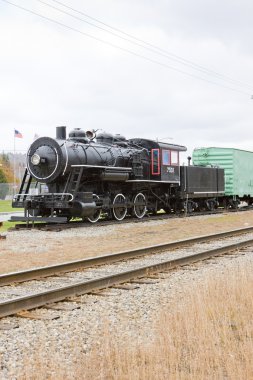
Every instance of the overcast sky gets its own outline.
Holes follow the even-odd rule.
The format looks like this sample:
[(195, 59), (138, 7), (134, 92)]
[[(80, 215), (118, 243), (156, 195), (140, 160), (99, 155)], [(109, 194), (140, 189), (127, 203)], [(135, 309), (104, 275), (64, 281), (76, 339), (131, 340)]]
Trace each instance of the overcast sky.
[[(155, 0), (106, 0), (79, 1), (62, 0), (62, 3), (82, 13), (75, 12), (52, 0), (44, 0), (44, 2), (72, 14), (75, 18), (50, 7), (36, 0), (9, 0), (16, 4), (68, 27), (47, 20), (0, 0), (0, 150), (13, 151), (13, 129), (17, 129), (24, 135), (23, 139), (16, 139), (16, 149), (25, 151), (33, 140), (35, 134), (54, 137), (56, 125), (66, 125), (69, 131), (75, 127), (100, 129), (113, 133), (121, 133), (128, 138), (137, 137), (160, 139), (176, 144), (187, 145), (189, 155), (196, 146), (226, 146), (253, 150), (253, 69), (253, 0)], [(92, 23), (115, 34), (120, 34), (114, 29), (109, 29), (106, 24), (138, 39), (133, 39), (125, 34), (120, 38), (85, 22)], [(104, 43), (88, 36), (86, 34), (109, 43)], [(102, 22), (98, 22), (84, 15), (85, 14)], [(172, 61), (173, 54), (180, 58)], [(151, 45), (145, 45), (140, 39)]]

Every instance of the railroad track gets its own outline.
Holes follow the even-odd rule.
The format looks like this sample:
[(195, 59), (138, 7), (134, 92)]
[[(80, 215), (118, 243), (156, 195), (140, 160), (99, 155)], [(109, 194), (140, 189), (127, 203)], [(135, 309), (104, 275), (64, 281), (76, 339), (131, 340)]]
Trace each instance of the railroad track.
[(87, 221), (78, 220), (74, 220), (69, 223), (64, 224), (54, 223), (36, 222), (34, 223), (30, 222), (29, 224), (23, 223), (17, 223), (13, 229), (13, 227), (8, 230), (12, 230), (29, 229), (33, 228), (46, 231), (61, 231), (66, 229), (75, 228), (85, 227), (87, 228), (95, 226), (101, 227), (106, 226), (113, 225), (117, 225), (129, 223), (141, 223), (149, 221), (155, 221), (171, 219), (175, 219), (187, 217), (191, 217), (213, 215), (228, 213), (248, 211), (252, 211), (253, 207), (251, 206), (234, 209), (219, 209), (212, 211), (199, 212), (189, 213), (184, 213), (166, 214), (160, 213), (155, 215), (147, 214), (144, 218), (140, 219), (131, 217), (127, 217), (121, 221), (104, 219), (102, 218), (96, 223), (91, 223)]
[[(186, 265), (217, 256), (226, 254), (253, 245), (253, 237), (227, 245), (223, 245), (214, 249), (202, 250), (195, 248), (202, 243), (212, 242), (222, 239), (233, 238), (236, 236), (253, 232), (253, 227), (250, 227), (242, 229), (229, 231), (218, 234), (198, 237), (181, 241), (138, 249), (133, 251), (127, 251), (111, 255), (72, 262), (54, 266), (34, 269), (29, 271), (13, 273), (0, 276), (0, 294), (7, 285), (11, 288), (11, 298), (0, 302), (0, 317), (9, 316), (20, 312), (24, 310), (28, 310), (65, 300), (73, 300), (68, 297), (78, 296), (114, 286), (127, 282), (136, 281), (141, 283), (143, 278), (161, 272), (173, 269), (181, 266)], [(56, 286), (47, 290), (43, 289), (35, 293), (28, 289), (28, 294), (13, 297), (17, 291), (13, 283), (24, 282), (27, 286), (27, 281), (42, 278), (49, 276), (58, 276), (67, 272), (80, 270), (91, 268), (90, 273), (86, 271), (80, 272), (74, 272), (74, 279), (67, 278), (72, 284)], [(172, 252), (183, 248), (188, 252), (193, 249), (194, 253), (181, 255), (175, 258), (169, 257)], [(125, 263), (121, 260), (131, 260), (132, 266), (129, 270), (125, 270)], [(149, 262), (151, 256), (156, 257), (155, 261)], [(139, 264), (137, 257), (144, 256)], [(167, 257), (160, 257), (165, 250)], [(85, 277), (80, 280), (80, 273)], [(159, 251), (160, 255), (156, 255)], [(113, 267), (116, 263), (117, 267)]]
[[(170, 219), (181, 218), (186, 216), (182, 213), (180, 214), (161, 214), (153, 215), (147, 214), (144, 218), (140, 219), (131, 217), (127, 217), (123, 220), (119, 221), (112, 219), (108, 219), (102, 218), (96, 223), (91, 223), (87, 221), (78, 220), (74, 220), (69, 223), (64, 224), (54, 223), (48, 223), (42, 222), (26, 224), (24, 222), (23, 224), (19, 223), (15, 225), (14, 230), (24, 229), (31, 229), (33, 228), (46, 231), (61, 231), (66, 229), (83, 227), (87, 228), (95, 226), (97, 227), (101, 227), (113, 225), (119, 225), (131, 223), (141, 223), (151, 221), (157, 221)], [(192, 214), (188, 216), (196, 216), (205, 215), (218, 214), (222, 212), (220, 210), (219, 212), (199, 213)], [(10, 230), (13, 230), (11, 227)]]

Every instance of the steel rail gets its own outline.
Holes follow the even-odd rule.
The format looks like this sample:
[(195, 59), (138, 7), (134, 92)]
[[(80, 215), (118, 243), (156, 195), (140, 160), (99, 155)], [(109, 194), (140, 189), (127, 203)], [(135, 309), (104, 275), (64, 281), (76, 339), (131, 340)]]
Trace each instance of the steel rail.
[(136, 279), (150, 275), (154, 273), (176, 268), (176, 267), (186, 265), (217, 256), (229, 253), (232, 251), (241, 249), (248, 246), (253, 245), (253, 239), (248, 240), (229, 245), (195, 254), (147, 266), (140, 267), (140, 268), (92, 280), (77, 283), (67, 286), (39, 293), (17, 298), (13, 300), (8, 300), (0, 303), (0, 317), (10, 316), (24, 310), (28, 310), (43, 306), (47, 304), (62, 301), (71, 296), (78, 296), (106, 288)]
[(73, 261), (46, 267), (40, 267), (29, 270), (4, 274), (0, 275), (0, 286), (4, 286), (19, 282), (29, 281), (62, 273), (74, 271), (80, 269), (84, 269), (93, 266), (109, 264), (119, 261), (133, 258), (145, 255), (157, 253), (197, 243), (206, 242), (226, 237), (239, 235), (253, 231), (253, 226), (251, 227), (237, 229), (216, 234), (206, 235), (201, 236), (162, 244), (140, 248), (128, 251), (124, 251), (117, 253), (85, 259)]

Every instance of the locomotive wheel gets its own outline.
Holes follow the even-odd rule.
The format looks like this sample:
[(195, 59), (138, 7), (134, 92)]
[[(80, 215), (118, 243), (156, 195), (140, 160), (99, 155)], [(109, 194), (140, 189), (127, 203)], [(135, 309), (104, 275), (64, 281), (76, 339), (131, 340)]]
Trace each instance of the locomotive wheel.
[(214, 209), (214, 202), (213, 204), (212, 200), (207, 200), (205, 201), (204, 202), (204, 209), (207, 211), (213, 211)]
[[(93, 215), (92, 215), (88, 217), (87, 216), (87, 220), (91, 223), (96, 223), (99, 219), (101, 215), (101, 209), (98, 209), (94, 211)], [(99, 197), (96, 195), (94, 195), (95, 199), (93, 200), (99, 200)]]
[(117, 194), (114, 198), (113, 202), (113, 206), (112, 210), (113, 212), (113, 216), (116, 220), (120, 221), (124, 219), (127, 213), (127, 209), (125, 196), (122, 194)]
[(192, 201), (187, 201), (189, 202), (185, 202), (184, 207), (185, 212), (189, 214), (190, 214), (192, 213), (194, 209), (194, 205)]
[(99, 219), (101, 214), (101, 210), (96, 210), (92, 216), (88, 217), (87, 216), (87, 220), (91, 223), (96, 223)]
[(147, 211), (147, 202), (145, 197), (144, 194), (140, 193), (138, 193), (135, 197), (133, 202), (134, 206), (133, 208), (133, 212), (136, 217), (140, 219), (144, 217)]

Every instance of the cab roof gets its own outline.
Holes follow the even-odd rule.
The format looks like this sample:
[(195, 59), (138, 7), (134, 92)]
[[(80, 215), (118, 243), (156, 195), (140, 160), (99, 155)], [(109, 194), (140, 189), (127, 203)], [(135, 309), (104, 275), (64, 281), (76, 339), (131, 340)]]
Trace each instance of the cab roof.
[(187, 151), (187, 148), (184, 146), (179, 145), (175, 144), (168, 143), (151, 140), (147, 139), (139, 138), (133, 138), (135, 139), (130, 139), (129, 142), (145, 148), (149, 150), (154, 149), (166, 149), (170, 150), (183, 151), (181, 152)]

